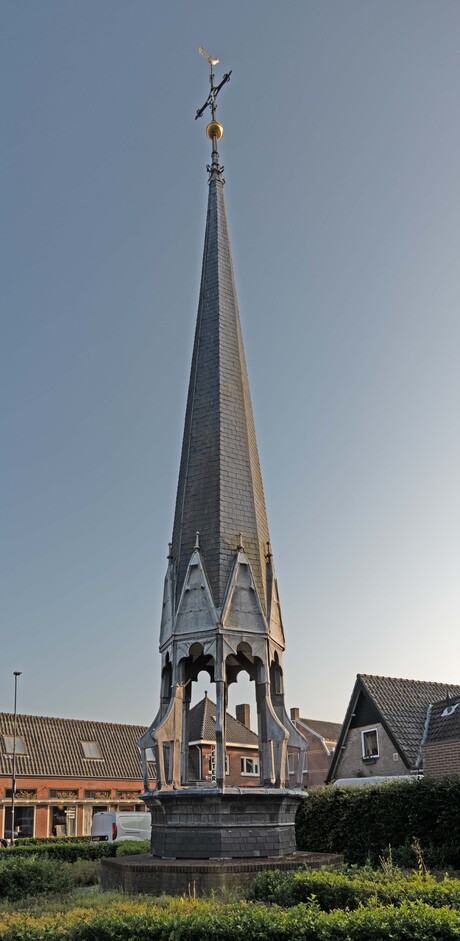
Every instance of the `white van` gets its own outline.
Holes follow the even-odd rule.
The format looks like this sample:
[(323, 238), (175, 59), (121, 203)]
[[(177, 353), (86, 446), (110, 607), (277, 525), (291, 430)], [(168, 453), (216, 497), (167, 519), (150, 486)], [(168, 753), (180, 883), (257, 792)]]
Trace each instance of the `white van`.
[(92, 820), (91, 837), (90, 843), (101, 842), (119, 842), (129, 840), (150, 840), (151, 834), (151, 815), (147, 812), (119, 812), (106, 811), (95, 813)]

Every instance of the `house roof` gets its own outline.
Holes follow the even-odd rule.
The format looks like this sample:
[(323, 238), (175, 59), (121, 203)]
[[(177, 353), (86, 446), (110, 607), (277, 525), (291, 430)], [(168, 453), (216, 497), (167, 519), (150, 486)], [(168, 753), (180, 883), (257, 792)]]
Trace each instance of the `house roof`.
[[(146, 727), (142, 726), (29, 715), (16, 715), (16, 741), (21, 738), (24, 748), (24, 754), (16, 747), (16, 776), (36, 776), (114, 780), (132, 780), (137, 783), (141, 781), (142, 776), (138, 744), (139, 739), (146, 731)], [(215, 741), (215, 726), (216, 706), (206, 695), (190, 712), (190, 741)], [(12, 767), (11, 742), (5, 742), (5, 738), (13, 740), (14, 714), (0, 713), (0, 775), (11, 775)], [(227, 743), (258, 747), (258, 736), (227, 713)], [(86, 758), (84, 744), (96, 743), (101, 758)], [(153, 762), (149, 762), (150, 776), (155, 777), (155, 767)]]
[(363, 694), (377, 710), (382, 724), (408, 767), (415, 769), (418, 765), (421, 744), (426, 722), (428, 705), (448, 696), (460, 696), (460, 686), (435, 682), (386, 677), (363, 674), (358, 674), (327, 780), (333, 780), (348, 733), (359, 696)]
[[(216, 712), (216, 704), (205, 694), (204, 698), (190, 710), (190, 731), (189, 738), (190, 742), (215, 742), (216, 738), (215, 728)], [(227, 745), (232, 744), (251, 746), (258, 749), (258, 736), (251, 730), (246, 727), (227, 712), (226, 717), (226, 737)]]
[(335, 743), (338, 740), (342, 726), (341, 723), (330, 722), (321, 720), (316, 720), (304, 718), (300, 718), (298, 721), (311, 730), (319, 735), (327, 742)]
[(447, 699), (445, 698), (439, 702), (433, 704), (429, 714), (427, 735), (423, 744), (432, 744), (445, 741), (460, 740), (460, 696)]
[[(16, 753), (16, 775), (69, 777), (132, 780), (138, 783), (142, 777), (138, 745), (139, 738), (147, 729), (141, 726), (30, 715), (18, 715), (16, 721), (16, 739), (21, 738), (24, 746), (24, 754)], [(14, 715), (0, 712), (0, 774), (11, 774), (12, 757), (6, 751), (4, 736), (13, 737)], [(102, 758), (86, 758), (83, 743), (97, 743)], [(149, 764), (152, 775), (154, 767), (153, 761)]]

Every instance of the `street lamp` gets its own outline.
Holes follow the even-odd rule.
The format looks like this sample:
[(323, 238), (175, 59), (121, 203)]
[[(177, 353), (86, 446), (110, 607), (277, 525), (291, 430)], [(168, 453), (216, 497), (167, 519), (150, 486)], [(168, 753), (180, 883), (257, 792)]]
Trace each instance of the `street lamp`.
[(15, 776), (16, 754), (16, 728), (17, 706), (17, 684), (18, 678), (21, 674), (21, 671), (14, 671), (14, 711), (13, 734), (13, 745), (12, 768), (12, 785), (11, 830), (11, 845), (14, 846), (15, 824), (15, 803), (16, 781)]

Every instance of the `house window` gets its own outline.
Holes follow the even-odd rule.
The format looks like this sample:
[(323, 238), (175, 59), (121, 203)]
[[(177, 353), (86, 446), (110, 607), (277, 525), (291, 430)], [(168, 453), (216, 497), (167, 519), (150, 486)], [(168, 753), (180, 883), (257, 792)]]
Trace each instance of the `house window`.
[(256, 776), (259, 775), (259, 763), (258, 759), (254, 758), (245, 757), (241, 757), (241, 775), (252, 775)]
[(54, 788), (49, 790), (49, 797), (60, 800), (78, 800), (78, 789), (58, 789)]
[(376, 729), (363, 731), (361, 734), (362, 738), (362, 754), (363, 760), (377, 758), (379, 757), (378, 744), (378, 737)]
[[(15, 806), (15, 838), (22, 837), (33, 837), (34, 833), (34, 807), (20, 806)], [(4, 835), (7, 839), (11, 838), (11, 830), (12, 810), (10, 806), (5, 807)]]
[(294, 753), (289, 753), (288, 756), (288, 769), (289, 775), (294, 775), (295, 771), (295, 762)]
[(155, 762), (155, 757), (154, 755), (153, 748), (149, 747), (145, 749), (145, 755), (147, 762)]
[(58, 837), (71, 837), (76, 835), (76, 809), (63, 806), (50, 806), (50, 825), (51, 831), (50, 835)]
[(99, 759), (99, 760), (103, 758), (100, 747), (97, 742), (81, 742), (82, 747), (83, 749), (84, 757), (88, 759)]
[[(37, 796), (37, 790), (28, 788), (16, 788), (15, 797), (16, 801), (27, 800), (35, 800)], [(6, 788), (5, 791), (5, 798), (10, 799), (12, 798), (12, 788)]]
[[(21, 737), (17, 736), (16, 737), (7, 735), (3, 735), (4, 743), (4, 750), (5, 754), (13, 754), (13, 751), (15, 751), (16, 755), (25, 755), (25, 750), (23, 740)], [(14, 743), (16, 744), (14, 749)]]

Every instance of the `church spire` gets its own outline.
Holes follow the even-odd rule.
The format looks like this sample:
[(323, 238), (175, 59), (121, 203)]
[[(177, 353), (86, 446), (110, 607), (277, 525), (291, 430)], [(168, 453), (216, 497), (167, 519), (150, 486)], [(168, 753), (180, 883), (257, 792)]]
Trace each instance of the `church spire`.
[(195, 534), (199, 531), (202, 557), (216, 607), (221, 610), (238, 548), (244, 544), (262, 609), (266, 615), (268, 604), (266, 590), (266, 550), (269, 534), (242, 338), (223, 191), (223, 181), (217, 146), (224, 130), (215, 115), (217, 94), (231, 73), (215, 87), (213, 68), (216, 61), (206, 55), (211, 67), (211, 90), (206, 103), (197, 113), (197, 118), (209, 106), (213, 116), (205, 131), (212, 142), (207, 217), (198, 312), (188, 395), (173, 532), (173, 553), (177, 572), (176, 595), (179, 599), (194, 546)]
[(224, 183), (216, 144), (224, 131), (215, 114), (216, 98), (230, 73), (216, 87), (213, 72), (214, 60), (201, 50), (211, 67), (210, 93), (197, 118), (210, 106), (212, 118), (206, 130), (212, 144), (206, 227), (198, 309), (188, 395), (172, 539), (165, 582), (160, 637), (162, 687), (159, 712), (141, 741), (144, 779), (148, 790), (146, 748), (153, 747), (157, 763), (157, 790), (188, 786), (191, 686), (204, 669), (215, 686), (216, 706), (215, 729), (216, 787), (221, 794), (225, 791), (226, 717), (228, 688), (244, 670), (255, 683), (258, 708), (260, 779), (264, 786), (284, 787), (286, 782), (288, 741), (301, 753), (296, 782), (301, 783), (306, 742), (292, 724), (285, 710), (282, 659), (285, 645), (282, 618), (272, 557), (237, 301), (223, 191)]

